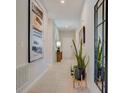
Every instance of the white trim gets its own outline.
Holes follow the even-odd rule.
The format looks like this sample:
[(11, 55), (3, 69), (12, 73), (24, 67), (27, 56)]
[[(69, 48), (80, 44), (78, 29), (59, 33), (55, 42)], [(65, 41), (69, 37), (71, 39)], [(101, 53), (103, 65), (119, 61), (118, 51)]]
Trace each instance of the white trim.
[(43, 77), (46, 72), (48, 71), (48, 66), (47, 69), (42, 73), (34, 80), (32, 82), (28, 87), (27, 85), (27, 88), (22, 91), (22, 93), (26, 93), (38, 80)]
[[(46, 70), (42, 73), (37, 78), (30, 82), (25, 83), (22, 87), (17, 90), (17, 93), (26, 93), (27, 91), (30, 90), (31, 87), (34, 85), (39, 79), (42, 78), (42, 76), (44, 76), (45, 73), (46, 73), (48, 70), (49, 69), (49, 66), (47, 67)], [(28, 86), (26, 87), (27, 84)], [(29, 84), (29, 85), (28, 85)], [(25, 87), (26, 87), (26, 88)], [(24, 89), (24, 90), (23, 90)]]
[(23, 86), (17, 89), (17, 93), (21, 93), (21, 92), (29, 83), (29, 81), (28, 81), (24, 84), (23, 85)]

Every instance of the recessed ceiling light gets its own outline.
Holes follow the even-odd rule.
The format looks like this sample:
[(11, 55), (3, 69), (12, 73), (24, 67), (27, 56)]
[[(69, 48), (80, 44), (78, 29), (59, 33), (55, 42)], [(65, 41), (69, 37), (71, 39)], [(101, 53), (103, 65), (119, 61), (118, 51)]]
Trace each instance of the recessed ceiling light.
[(65, 28), (68, 28), (68, 25), (65, 25)]
[(64, 0), (60, 0), (60, 3), (64, 4), (66, 2)]

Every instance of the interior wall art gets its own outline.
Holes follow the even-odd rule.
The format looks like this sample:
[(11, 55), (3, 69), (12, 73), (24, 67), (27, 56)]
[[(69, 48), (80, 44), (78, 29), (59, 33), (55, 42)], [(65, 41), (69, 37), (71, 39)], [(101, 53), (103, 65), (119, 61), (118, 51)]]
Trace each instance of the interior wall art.
[(83, 39), (82, 40), (84, 45), (86, 41), (85, 34), (86, 34), (85, 30), (85, 26), (82, 26), (81, 30), (80, 28), (79, 36), (79, 40)]
[(29, 14), (28, 18), (29, 16), (28, 21), (28, 61), (29, 63), (34, 61), (43, 57), (43, 11), (39, 4), (38, 4), (36, 0), (28, 0), (28, 16)]

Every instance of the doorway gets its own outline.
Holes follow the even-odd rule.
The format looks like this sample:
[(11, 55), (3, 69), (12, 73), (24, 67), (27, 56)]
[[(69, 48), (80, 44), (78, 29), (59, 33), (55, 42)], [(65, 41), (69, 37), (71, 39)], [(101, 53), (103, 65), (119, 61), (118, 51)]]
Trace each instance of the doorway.
[(60, 31), (60, 38), (62, 43), (62, 47), (63, 59), (74, 59), (74, 56), (72, 44), (72, 39), (76, 38), (75, 37), (75, 35), (73, 34), (75, 34), (73, 30), (73, 32), (71, 31), (68, 32), (64, 31)]

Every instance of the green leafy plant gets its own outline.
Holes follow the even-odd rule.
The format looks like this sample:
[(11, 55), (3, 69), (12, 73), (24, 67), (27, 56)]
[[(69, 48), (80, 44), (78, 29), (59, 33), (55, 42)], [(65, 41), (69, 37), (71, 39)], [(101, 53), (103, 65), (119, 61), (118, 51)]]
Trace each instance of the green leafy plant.
[(102, 64), (102, 46), (100, 37), (99, 36), (98, 45), (98, 49), (97, 47), (98, 53), (98, 55), (97, 58), (98, 56), (97, 61), (97, 66), (98, 70), (101, 70)]
[(85, 69), (89, 62), (89, 56), (87, 61), (86, 59), (87, 57), (85, 54), (83, 57), (82, 52), (82, 45), (83, 47), (82, 38), (80, 42), (80, 47), (79, 51), (78, 51), (75, 43), (73, 39), (72, 41), (74, 46), (75, 52), (75, 56), (77, 60), (77, 67), (80, 69)]

